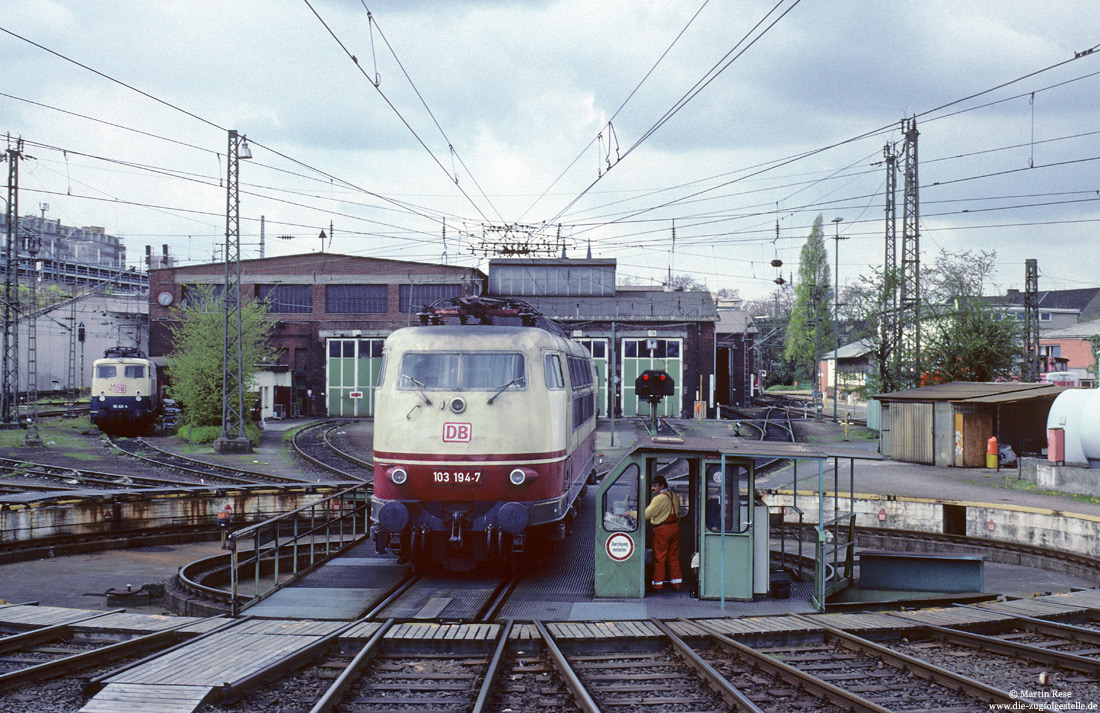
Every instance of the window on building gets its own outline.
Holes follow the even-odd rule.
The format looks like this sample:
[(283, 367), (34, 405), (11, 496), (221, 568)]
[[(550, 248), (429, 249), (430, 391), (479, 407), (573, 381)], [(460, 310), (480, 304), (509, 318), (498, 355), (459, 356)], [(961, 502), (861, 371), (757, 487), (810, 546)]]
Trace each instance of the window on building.
[(418, 312), (422, 306), (430, 305), (438, 300), (462, 296), (462, 284), (434, 284), (414, 285), (399, 285), (399, 311), (404, 314)]
[(308, 285), (256, 285), (256, 297), (267, 304), (268, 311), (272, 313), (312, 313), (312, 287)]
[(224, 291), (224, 284), (184, 284), (182, 288), (182, 295), (181, 304), (185, 307), (193, 307), (205, 312), (223, 309), (221, 302)]
[(388, 312), (388, 285), (328, 285), (326, 289), (326, 313), (384, 313)]

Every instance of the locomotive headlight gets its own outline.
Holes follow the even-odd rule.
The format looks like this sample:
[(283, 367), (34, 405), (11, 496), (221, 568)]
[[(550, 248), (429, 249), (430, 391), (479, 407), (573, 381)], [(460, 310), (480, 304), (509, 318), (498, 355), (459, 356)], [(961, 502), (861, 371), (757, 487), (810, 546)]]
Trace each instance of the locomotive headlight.
[(101, 394), (99, 397), (100, 402), (101, 401), (105, 401), (105, 395)]
[(139, 393), (136, 396), (136, 402), (141, 402), (142, 398), (139, 391)]
[(392, 482), (397, 485), (402, 485), (407, 481), (408, 475), (406, 470), (402, 468), (396, 468), (390, 471), (389, 476)]
[(520, 468), (516, 468), (511, 471), (509, 475), (509, 480), (512, 484), (517, 486), (521, 485), (526, 481), (528, 476), (526, 471)]
[(460, 397), (456, 397), (450, 401), (450, 408), (454, 413), (459, 414), (463, 412), (466, 408), (466, 404), (465, 400)]

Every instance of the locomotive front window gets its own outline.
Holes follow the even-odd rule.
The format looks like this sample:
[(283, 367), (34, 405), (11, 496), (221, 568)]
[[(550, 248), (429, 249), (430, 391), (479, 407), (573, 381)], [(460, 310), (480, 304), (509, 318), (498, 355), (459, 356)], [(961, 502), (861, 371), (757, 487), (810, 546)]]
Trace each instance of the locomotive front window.
[(96, 367), (96, 378), (105, 379), (115, 378), (117, 375), (117, 369), (115, 365), (102, 365)]
[(434, 353), (408, 353), (402, 358), (398, 388), (405, 390), (426, 389), (472, 391), (490, 391), (504, 388), (519, 389), (526, 387), (525, 366), (523, 356), (518, 353), (496, 352), (464, 353)]
[(129, 378), (145, 378), (145, 367), (142, 365), (126, 365), (124, 368), (124, 377)]

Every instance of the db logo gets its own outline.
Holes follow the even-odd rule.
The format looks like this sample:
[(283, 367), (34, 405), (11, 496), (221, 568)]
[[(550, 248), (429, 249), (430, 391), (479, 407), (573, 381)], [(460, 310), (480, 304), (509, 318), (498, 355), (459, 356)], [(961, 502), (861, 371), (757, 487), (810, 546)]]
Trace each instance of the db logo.
[(444, 423), (443, 428), (443, 442), (471, 442), (472, 424), (466, 423), (455, 423)]

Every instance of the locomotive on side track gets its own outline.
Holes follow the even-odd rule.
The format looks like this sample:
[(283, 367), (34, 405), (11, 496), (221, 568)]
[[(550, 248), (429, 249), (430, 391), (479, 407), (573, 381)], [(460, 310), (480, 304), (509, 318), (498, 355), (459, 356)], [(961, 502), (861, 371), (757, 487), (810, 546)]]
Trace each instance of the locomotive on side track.
[(141, 432), (154, 423), (161, 411), (161, 394), (156, 364), (139, 349), (119, 346), (107, 349), (103, 358), (94, 361), (90, 399), (90, 413), (92, 422), (103, 432), (113, 435), (130, 435)]
[(483, 563), (517, 567), (535, 542), (562, 540), (576, 501), (594, 473), (594, 439), (598, 394), (595, 366), (587, 351), (534, 312), (525, 302), (455, 297), (420, 314), (422, 325), (395, 330), (386, 340), (376, 402), (374, 442), (375, 471), (372, 534), (380, 552), (387, 548), (420, 568), (438, 564), (451, 571), (468, 571)]

